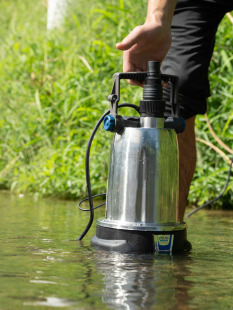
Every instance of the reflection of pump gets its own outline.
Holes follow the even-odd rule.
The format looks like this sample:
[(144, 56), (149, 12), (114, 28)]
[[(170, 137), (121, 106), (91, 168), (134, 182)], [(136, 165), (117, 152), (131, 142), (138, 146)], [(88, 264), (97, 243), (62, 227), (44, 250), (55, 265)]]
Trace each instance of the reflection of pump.
[[(172, 251), (188, 249), (186, 239), (186, 225), (177, 221), (178, 195), (178, 160), (177, 133), (182, 132), (185, 127), (184, 120), (180, 118), (177, 100), (178, 86), (178, 77), (160, 74), (160, 63), (152, 61), (148, 63), (148, 72), (140, 73), (118, 73), (114, 75), (113, 88), (109, 100), (111, 104), (110, 115), (106, 113), (102, 118), (105, 130), (115, 133), (112, 144), (106, 203), (106, 218), (98, 221), (96, 235), (92, 239), (91, 244), (107, 250), (126, 252), (153, 252), (157, 243), (157, 250)], [(132, 79), (141, 81), (145, 80), (143, 91), (143, 98), (140, 102), (139, 107), (131, 105), (139, 111), (140, 117), (123, 117), (118, 114), (118, 103), (120, 99), (120, 79)], [(172, 115), (165, 120), (164, 116), (165, 104), (162, 97), (162, 81), (171, 82), (171, 97)], [(89, 174), (87, 176), (87, 183), (89, 187), (89, 198), (91, 213), (89, 227), (93, 220), (93, 207), (90, 186)], [(86, 158), (89, 164), (90, 147), (93, 137), (89, 141), (89, 147)], [(79, 240), (83, 238), (88, 229), (80, 236)], [(94, 129), (94, 135), (98, 128), (99, 122)]]
[(95, 252), (95, 268), (98, 274), (102, 275), (104, 284), (103, 295), (102, 300), (109, 309), (161, 309), (190, 309), (192, 297), (190, 290), (193, 286), (191, 275), (190, 266), (192, 263), (192, 259), (188, 254), (180, 256), (160, 255), (150, 255), (146, 254), (140, 255), (105, 252)]

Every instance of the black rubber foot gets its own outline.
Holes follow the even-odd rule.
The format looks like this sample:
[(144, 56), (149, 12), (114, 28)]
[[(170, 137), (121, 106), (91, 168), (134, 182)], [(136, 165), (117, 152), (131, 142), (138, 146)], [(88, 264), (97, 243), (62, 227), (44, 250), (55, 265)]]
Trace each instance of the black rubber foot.
[(187, 252), (191, 251), (192, 247), (192, 244), (187, 240), (185, 240), (184, 243), (184, 251), (188, 251)]
[(125, 253), (151, 253), (155, 252), (155, 235), (160, 235), (173, 234), (174, 236), (172, 252), (177, 252), (190, 251), (192, 247), (190, 242), (187, 241), (186, 234), (187, 234), (186, 229), (182, 230), (178, 230), (173, 232), (153, 232), (141, 231), (123, 230), (104, 227), (97, 225), (96, 235), (91, 239), (91, 245), (98, 248), (109, 251), (115, 251)]

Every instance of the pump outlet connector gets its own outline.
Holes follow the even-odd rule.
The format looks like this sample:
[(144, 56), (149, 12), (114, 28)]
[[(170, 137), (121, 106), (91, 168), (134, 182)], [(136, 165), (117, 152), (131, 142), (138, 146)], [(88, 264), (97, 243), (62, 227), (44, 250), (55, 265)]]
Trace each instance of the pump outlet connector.
[(109, 115), (105, 116), (105, 117), (103, 121), (103, 126), (106, 131), (110, 131), (114, 130), (115, 126), (115, 119), (112, 115)]

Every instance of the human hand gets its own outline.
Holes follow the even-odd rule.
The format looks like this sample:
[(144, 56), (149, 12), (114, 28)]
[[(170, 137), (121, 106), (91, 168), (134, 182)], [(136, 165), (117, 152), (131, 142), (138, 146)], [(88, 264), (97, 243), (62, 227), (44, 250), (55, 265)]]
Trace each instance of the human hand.
[[(171, 43), (171, 37), (170, 28), (165, 28), (161, 25), (159, 25), (154, 22), (146, 21), (144, 25), (138, 26), (125, 38), (124, 38), (122, 42), (116, 44), (116, 48), (123, 51), (123, 72), (140, 72), (147, 71), (147, 63), (152, 60), (162, 62), (166, 55), (170, 47)], [(132, 85), (137, 85), (142, 86), (143, 84), (137, 81), (133, 80), (127, 81)]]

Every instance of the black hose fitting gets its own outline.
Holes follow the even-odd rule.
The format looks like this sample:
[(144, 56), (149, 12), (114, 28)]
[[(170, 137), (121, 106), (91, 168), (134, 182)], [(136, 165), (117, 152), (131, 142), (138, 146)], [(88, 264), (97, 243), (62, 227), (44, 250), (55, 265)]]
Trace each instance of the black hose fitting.
[(153, 61), (149, 61), (148, 64), (147, 76), (145, 82), (143, 89), (143, 100), (140, 101), (140, 115), (144, 117), (146, 116), (157, 117), (164, 117), (165, 105), (165, 101), (162, 100), (163, 96), (162, 83), (160, 72), (160, 62)]

